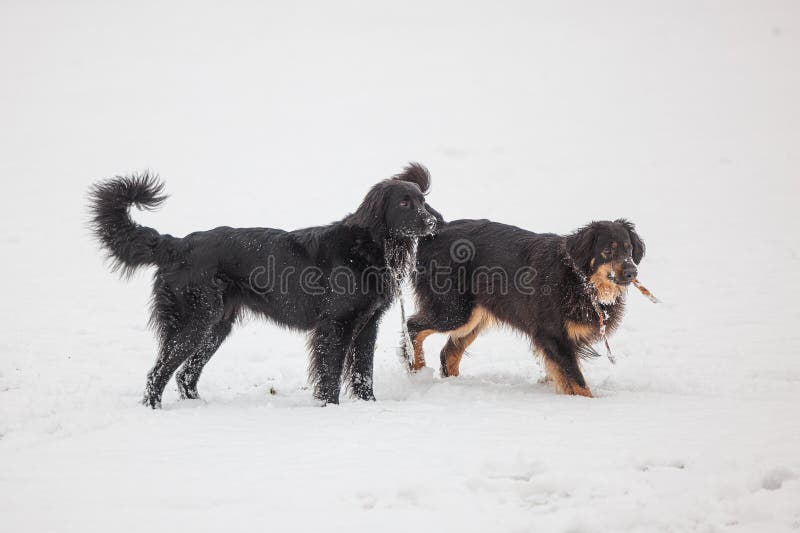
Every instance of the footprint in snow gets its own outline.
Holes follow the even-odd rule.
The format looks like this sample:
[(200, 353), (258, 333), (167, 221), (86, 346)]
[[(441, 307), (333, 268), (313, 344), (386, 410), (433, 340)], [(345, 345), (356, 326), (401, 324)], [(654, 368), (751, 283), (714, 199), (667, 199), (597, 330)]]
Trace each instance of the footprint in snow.
[(675, 459), (677, 460), (650, 460), (642, 462), (638, 465), (638, 469), (643, 472), (649, 471), (654, 468), (671, 468), (675, 469), (682, 470), (686, 469), (686, 465), (684, 461)]
[(764, 489), (772, 491), (780, 489), (784, 482), (798, 479), (798, 474), (786, 467), (779, 467), (771, 470), (765, 474), (762, 480), (761, 487)]

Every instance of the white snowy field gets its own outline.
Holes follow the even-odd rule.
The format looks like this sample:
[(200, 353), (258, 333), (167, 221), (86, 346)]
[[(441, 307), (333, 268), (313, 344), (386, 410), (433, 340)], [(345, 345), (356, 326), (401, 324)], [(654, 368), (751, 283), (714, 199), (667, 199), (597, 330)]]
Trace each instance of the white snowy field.
[[(800, 223), (800, 3), (794, 2), (299, 2), (30, 2), (0, 1), (0, 274), (4, 283), (0, 320), (0, 526), (7, 532), (289, 530), (627, 532), (779, 532), (800, 530)], [(597, 359), (584, 367), (596, 399), (555, 395), (525, 342), (506, 330), (485, 335), (472, 346), (458, 378), (440, 379), (434, 368), (408, 377), (394, 357), (401, 323), (397, 308), (385, 317), (376, 352), (376, 401), (318, 408), (305, 385), (305, 337), (257, 321), (238, 328), (208, 366), (200, 383), (201, 401), (180, 401), (171, 383), (159, 412), (138, 405), (156, 345), (147, 327), (150, 272), (124, 283), (109, 273), (86, 229), (85, 191), (95, 179), (149, 168), (160, 172), (171, 197), (159, 213), (134, 213), (138, 220), (175, 236), (220, 225), (294, 228), (330, 222), (353, 210), (373, 183), (396, 172), (411, 159), (428, 165), (434, 180), (429, 202), (449, 219), (486, 217), (538, 231), (567, 232), (593, 219), (631, 218), (649, 246), (639, 278), (664, 301), (656, 306), (632, 292), (622, 328), (611, 340), (619, 364)], [(429, 361), (435, 362), (444, 338), (434, 336), (425, 343)]]

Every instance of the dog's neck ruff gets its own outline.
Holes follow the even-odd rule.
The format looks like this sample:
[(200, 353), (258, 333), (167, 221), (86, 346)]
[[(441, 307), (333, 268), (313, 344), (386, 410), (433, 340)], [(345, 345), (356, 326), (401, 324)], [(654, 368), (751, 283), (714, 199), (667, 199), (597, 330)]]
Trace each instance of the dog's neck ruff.
[(403, 294), (404, 281), (410, 276), (416, 263), (416, 254), (418, 242), (418, 238), (413, 238), (410, 243), (406, 243), (396, 246), (387, 242), (386, 247), (386, 263), (391, 275), (392, 291), (392, 297), (398, 299), (400, 304), (402, 337), (403, 346), (398, 349), (398, 353), (406, 364), (406, 368), (411, 368), (412, 361), (408, 360), (409, 354), (414, 354), (413, 345), (407, 325)]
[[(392, 275), (393, 281), (400, 282), (409, 276), (415, 265), (418, 240), (416, 237), (402, 237), (400, 238), (390, 238), (385, 240), (384, 245), (384, 253), (386, 265)], [(397, 287), (393, 287), (393, 293), (397, 294)]]
[(612, 305), (616, 303), (616, 299), (612, 302), (605, 302), (600, 299), (597, 288), (594, 285), (578, 266), (568, 251), (566, 244), (566, 239), (564, 239), (562, 245), (565, 262), (580, 281), (584, 294), (589, 300), (596, 315), (598, 320), (599, 332), (604, 342), (607, 353), (607, 357), (612, 364), (616, 364), (616, 360), (612, 353), (607, 335), (606, 321), (608, 318), (608, 313), (600, 305)]
[(594, 307), (599, 307), (599, 304), (609, 305), (616, 302), (610, 302), (602, 301), (595, 286), (586, 275), (578, 266), (567, 249), (566, 240), (565, 238), (562, 243), (562, 249), (564, 256), (564, 262), (571, 270), (579, 280), (584, 294), (590, 301)]

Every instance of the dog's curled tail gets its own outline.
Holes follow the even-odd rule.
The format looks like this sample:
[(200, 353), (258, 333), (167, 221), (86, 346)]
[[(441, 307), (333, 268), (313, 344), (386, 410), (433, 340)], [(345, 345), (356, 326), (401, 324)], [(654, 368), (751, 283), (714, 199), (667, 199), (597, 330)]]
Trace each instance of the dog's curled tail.
[(131, 275), (140, 266), (159, 264), (167, 252), (166, 242), (172, 237), (161, 235), (154, 229), (139, 225), (131, 217), (129, 211), (131, 204), (140, 209), (153, 210), (159, 207), (167, 198), (163, 193), (164, 185), (157, 176), (148, 172), (126, 176), (118, 176), (95, 184), (89, 191), (89, 197), (91, 217), (90, 227), (95, 236), (108, 253), (114, 271), (120, 271), (124, 278)]

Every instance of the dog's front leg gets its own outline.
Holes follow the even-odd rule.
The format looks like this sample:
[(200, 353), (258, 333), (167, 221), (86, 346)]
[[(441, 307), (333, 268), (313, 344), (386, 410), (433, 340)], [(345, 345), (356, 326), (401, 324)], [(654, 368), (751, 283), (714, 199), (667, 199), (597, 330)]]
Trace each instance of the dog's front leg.
[(543, 351), (546, 372), (548, 377), (554, 383), (557, 393), (593, 397), (592, 393), (588, 386), (580, 369), (578, 357), (573, 345), (567, 339), (561, 339), (556, 336), (539, 335), (534, 343)]
[(383, 310), (379, 310), (367, 316), (362, 327), (356, 333), (348, 353), (348, 359), (345, 374), (349, 376), (350, 388), (355, 397), (364, 400), (375, 400), (373, 389), (373, 376), (374, 354), (375, 345), (379, 324), (383, 314)]
[(352, 332), (348, 324), (333, 320), (325, 320), (314, 329), (309, 340), (309, 344), (311, 351), (311, 361), (309, 367), (310, 374), (309, 378), (314, 387), (314, 397), (325, 404), (331, 403), (338, 404), (341, 385), (341, 378), (346, 353)]

